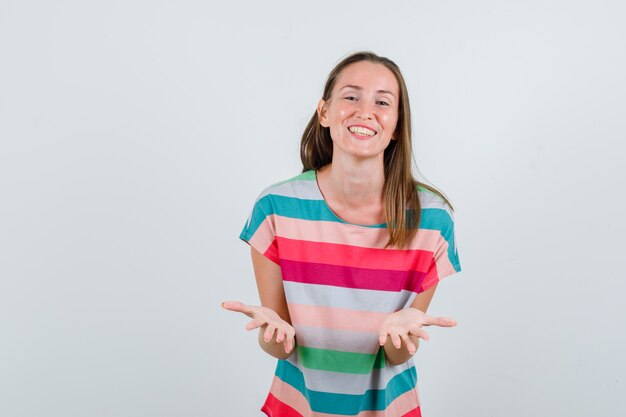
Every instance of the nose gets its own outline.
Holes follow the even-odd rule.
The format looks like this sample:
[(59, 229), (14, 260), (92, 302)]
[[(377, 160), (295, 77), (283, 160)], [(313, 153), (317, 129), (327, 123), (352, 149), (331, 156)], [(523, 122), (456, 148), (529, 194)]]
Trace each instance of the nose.
[(363, 119), (372, 119), (373, 117), (374, 110), (374, 106), (366, 100), (361, 100), (357, 109), (357, 115), (361, 117)]

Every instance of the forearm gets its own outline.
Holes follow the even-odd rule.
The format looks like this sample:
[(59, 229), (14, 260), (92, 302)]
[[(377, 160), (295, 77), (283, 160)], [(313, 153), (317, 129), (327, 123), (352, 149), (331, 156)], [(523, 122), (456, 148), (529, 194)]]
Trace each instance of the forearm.
[(265, 327), (260, 327), (258, 335), (258, 341), (260, 346), (265, 352), (274, 357), (278, 359), (286, 359), (293, 354), (296, 349), (297, 343), (295, 336), (293, 346), (289, 353), (285, 352), (285, 347), (284, 342), (276, 342), (276, 339), (274, 338), (267, 343), (264, 339)]
[[(404, 363), (410, 359), (413, 355), (409, 352), (405, 343), (403, 341), (400, 348), (396, 348), (393, 344), (391, 337), (388, 337), (386, 342), (384, 346), (384, 350), (387, 361), (392, 365), (398, 365)], [(410, 334), (408, 336), (415, 345), (417, 351), (419, 347), (419, 338)]]

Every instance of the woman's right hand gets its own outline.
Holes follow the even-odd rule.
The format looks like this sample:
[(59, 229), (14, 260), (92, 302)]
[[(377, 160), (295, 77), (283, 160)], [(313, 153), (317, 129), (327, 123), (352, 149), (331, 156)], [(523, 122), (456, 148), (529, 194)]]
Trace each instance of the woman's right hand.
[(265, 329), (263, 337), (264, 341), (269, 344), (273, 339), (277, 343), (284, 343), (285, 352), (288, 353), (293, 349), (295, 338), (295, 331), (293, 327), (279, 316), (275, 311), (270, 308), (261, 306), (253, 306), (244, 304), (238, 301), (228, 301), (222, 303), (222, 307), (228, 310), (242, 313), (253, 319), (245, 326), (246, 330), (252, 330), (259, 327)]

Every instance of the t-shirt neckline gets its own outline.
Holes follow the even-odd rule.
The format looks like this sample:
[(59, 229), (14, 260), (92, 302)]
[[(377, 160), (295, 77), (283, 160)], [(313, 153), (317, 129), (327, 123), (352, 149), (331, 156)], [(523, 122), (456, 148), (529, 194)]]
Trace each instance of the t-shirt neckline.
[(325, 209), (340, 223), (352, 226), (364, 228), (386, 228), (387, 226), (386, 222), (372, 225), (367, 225), (349, 222), (343, 219), (336, 214), (331, 208), (327, 202), (319, 186), (316, 169), (312, 169), (314, 180), (315, 185), (315, 189), (320, 199), (323, 203)]

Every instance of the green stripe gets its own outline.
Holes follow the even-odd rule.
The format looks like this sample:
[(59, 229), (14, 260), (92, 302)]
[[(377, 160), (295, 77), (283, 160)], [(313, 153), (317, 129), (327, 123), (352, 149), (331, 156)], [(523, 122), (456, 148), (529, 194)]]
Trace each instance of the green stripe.
[(345, 373), (362, 374), (369, 374), (374, 368), (383, 368), (385, 364), (383, 349), (379, 349), (378, 354), (369, 354), (316, 348), (301, 346), (297, 346), (298, 352), (302, 364), (305, 368)]

